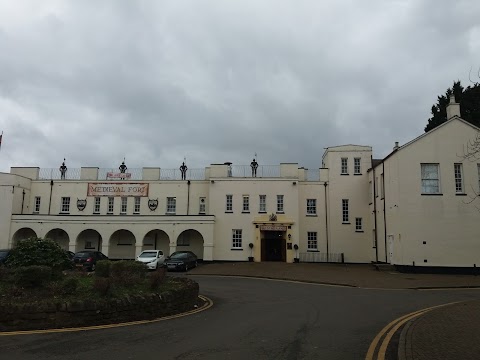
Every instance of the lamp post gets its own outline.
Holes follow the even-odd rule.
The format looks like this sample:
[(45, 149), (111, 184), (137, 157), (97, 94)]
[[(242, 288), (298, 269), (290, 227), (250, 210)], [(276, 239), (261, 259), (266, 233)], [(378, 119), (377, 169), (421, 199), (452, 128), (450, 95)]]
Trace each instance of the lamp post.
[(294, 258), (294, 262), (297, 263), (299, 263), (298, 252), (298, 245), (296, 244), (294, 244), (294, 246), (296, 257)]

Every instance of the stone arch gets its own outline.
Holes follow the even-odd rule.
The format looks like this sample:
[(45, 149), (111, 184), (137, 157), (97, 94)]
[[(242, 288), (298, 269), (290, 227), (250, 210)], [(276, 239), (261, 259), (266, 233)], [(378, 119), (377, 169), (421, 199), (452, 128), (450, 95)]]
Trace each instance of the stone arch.
[(198, 259), (203, 259), (204, 245), (204, 239), (201, 233), (194, 229), (188, 229), (179, 234), (176, 244), (176, 250), (179, 251), (186, 250), (194, 252), (197, 255)]
[(12, 247), (15, 247), (18, 242), (22, 240), (27, 239), (30, 237), (37, 237), (36, 233), (33, 229), (29, 228), (21, 228), (14, 233), (12, 237)]
[(45, 238), (51, 239), (59, 244), (61, 248), (65, 250), (69, 250), (69, 236), (65, 230), (58, 228), (54, 228), (47, 232), (45, 236)]
[(84, 250), (93, 250), (102, 251), (102, 237), (99, 232), (93, 229), (86, 229), (81, 232), (77, 237), (75, 247), (76, 252)]
[(110, 236), (109, 243), (109, 258), (114, 259), (135, 259), (135, 248), (136, 240), (134, 234), (130, 231), (125, 229), (121, 229), (116, 231)]
[(142, 250), (152, 250), (154, 249), (163, 251), (165, 255), (169, 255), (170, 241), (169, 236), (164, 230), (155, 229), (150, 231), (144, 236), (142, 244)]

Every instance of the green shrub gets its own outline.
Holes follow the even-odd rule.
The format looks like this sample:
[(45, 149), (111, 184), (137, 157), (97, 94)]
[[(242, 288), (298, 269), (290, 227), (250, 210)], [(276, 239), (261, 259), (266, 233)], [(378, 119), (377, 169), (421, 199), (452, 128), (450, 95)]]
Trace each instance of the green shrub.
[(107, 260), (99, 260), (101, 261), (97, 261), (95, 271), (95, 276), (100, 277), (106, 278), (110, 277), (110, 275), (111, 261)]
[(102, 296), (107, 296), (110, 292), (112, 287), (112, 283), (110, 278), (99, 277), (95, 277), (93, 284), (93, 288), (96, 292)]
[(75, 294), (79, 284), (79, 281), (77, 277), (67, 277), (61, 284), (61, 291), (62, 293), (67, 295), (71, 295)]
[(123, 261), (115, 261), (111, 263), (110, 274), (112, 279), (117, 286), (126, 287), (134, 285), (144, 281), (147, 270), (145, 264), (135, 261), (121, 260)]
[(14, 280), (17, 285), (27, 287), (38, 287), (43, 285), (48, 282), (52, 279), (52, 269), (47, 266), (40, 266), (35, 265), (29, 266), (19, 267), (15, 268), (14, 275)]
[(20, 241), (12, 251), (6, 262), (6, 265), (13, 268), (31, 266), (48, 266), (52, 268), (56, 271), (59, 271), (71, 268), (71, 262), (68, 258), (65, 251), (54, 241), (50, 239), (45, 239), (33, 237)]
[(159, 288), (159, 287), (163, 282), (165, 278), (166, 274), (166, 269), (162, 267), (163, 268), (159, 268), (155, 271), (150, 274), (149, 282), (151, 290), (155, 290)]

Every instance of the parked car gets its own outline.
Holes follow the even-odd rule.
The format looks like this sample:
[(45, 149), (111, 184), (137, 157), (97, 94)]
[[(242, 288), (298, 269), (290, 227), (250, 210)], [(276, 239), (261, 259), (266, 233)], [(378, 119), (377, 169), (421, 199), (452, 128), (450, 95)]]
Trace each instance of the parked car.
[(177, 254), (186, 253), (190, 254), (191, 255), (195, 258), (196, 262), (198, 259), (198, 257), (191, 251), (176, 251), (173, 253), (168, 257), (166, 258), (168, 259), (173, 256)]
[(76, 252), (73, 258), (73, 262), (76, 268), (82, 268), (88, 271), (95, 271), (97, 261), (104, 260), (108, 260), (108, 257), (102, 253), (98, 251), (92, 251), (87, 250), (83, 251)]
[(138, 261), (144, 263), (147, 267), (147, 268), (151, 270), (155, 270), (160, 267), (164, 266), (165, 258), (164, 254), (162, 250), (145, 250), (135, 259)]
[(68, 258), (68, 259), (72, 261), (75, 255), (75, 253), (71, 251), (65, 250), (65, 253)]
[(188, 269), (192, 268), (197, 266), (197, 258), (189, 252), (179, 252), (171, 254), (170, 258), (164, 262), (168, 270), (181, 270), (188, 271)]
[(6, 249), (0, 249), (0, 265), (4, 265), (11, 251), (12, 250)]

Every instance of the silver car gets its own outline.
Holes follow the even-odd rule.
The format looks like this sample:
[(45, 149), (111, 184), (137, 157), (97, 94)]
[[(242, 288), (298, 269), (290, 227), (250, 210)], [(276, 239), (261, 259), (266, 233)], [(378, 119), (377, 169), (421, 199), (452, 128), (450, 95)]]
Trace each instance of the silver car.
[(144, 250), (136, 259), (136, 260), (145, 264), (149, 270), (155, 270), (160, 267), (164, 266), (165, 258), (164, 254), (162, 250)]

